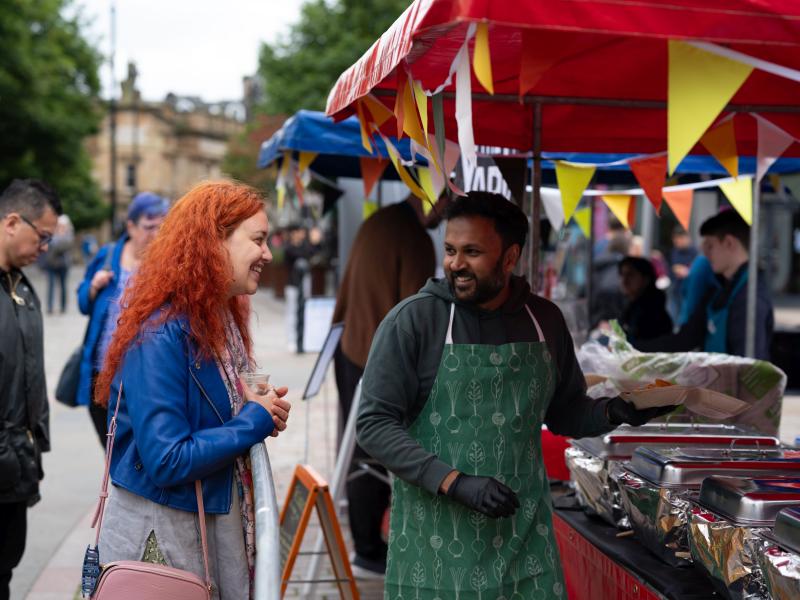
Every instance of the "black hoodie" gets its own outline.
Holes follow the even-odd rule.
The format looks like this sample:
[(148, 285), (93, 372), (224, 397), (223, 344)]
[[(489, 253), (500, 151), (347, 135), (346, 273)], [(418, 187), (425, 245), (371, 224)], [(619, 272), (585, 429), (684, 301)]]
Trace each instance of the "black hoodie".
[(526, 280), (512, 276), (510, 298), (498, 309), (490, 312), (455, 300), (446, 279), (430, 279), (420, 292), (395, 306), (381, 323), (373, 340), (362, 382), (362, 393), (357, 422), (358, 442), (364, 450), (401, 478), (436, 495), (442, 479), (454, 468), (423, 448), (407, 434), (407, 430), (424, 407), (437, 372), (444, 346), (451, 304), (456, 304), (453, 329), (453, 343), (499, 345), (507, 343), (537, 341), (538, 334), (525, 308), (526, 302), (539, 323), (557, 369), (556, 388), (545, 417), (545, 423), (554, 433), (576, 437), (593, 436), (614, 429), (605, 416), (606, 400), (594, 400), (586, 396), (585, 380), (576, 360), (573, 342), (561, 312), (553, 303), (532, 294)]

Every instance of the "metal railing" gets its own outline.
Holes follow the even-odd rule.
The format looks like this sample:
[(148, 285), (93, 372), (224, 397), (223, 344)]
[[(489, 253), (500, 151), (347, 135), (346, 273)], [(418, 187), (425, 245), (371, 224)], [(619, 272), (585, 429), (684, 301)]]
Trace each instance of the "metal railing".
[(250, 452), (255, 509), (256, 558), (254, 583), (255, 587), (254, 596), (255, 600), (281, 600), (281, 569), (279, 512), (272, 472), (265, 443), (261, 442), (251, 447)]

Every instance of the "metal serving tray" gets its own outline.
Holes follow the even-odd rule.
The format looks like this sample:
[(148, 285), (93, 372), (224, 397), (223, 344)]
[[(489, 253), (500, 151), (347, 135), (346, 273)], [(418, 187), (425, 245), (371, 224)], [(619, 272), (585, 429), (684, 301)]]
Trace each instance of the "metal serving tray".
[(779, 478), (757, 479), (712, 475), (702, 482), (698, 504), (708, 510), (738, 526), (756, 527), (773, 526), (780, 510), (794, 506), (800, 508), (800, 478)]
[(776, 448), (756, 449), (749, 450), (712, 448), (677, 448), (657, 449), (642, 447), (634, 451), (631, 461), (625, 465), (627, 469), (639, 476), (664, 488), (677, 488), (698, 489), (705, 478), (715, 475), (767, 477), (774, 476), (800, 476), (800, 451)]
[(777, 516), (772, 534), (773, 539), (786, 549), (798, 554), (800, 554), (800, 507), (795, 508), (785, 508), (780, 511)]
[(735, 448), (748, 447), (767, 448), (780, 446), (780, 441), (776, 438), (734, 425), (712, 424), (662, 423), (644, 425), (639, 427), (623, 426), (602, 436), (573, 440), (572, 445), (598, 458), (619, 460), (630, 458), (637, 447), (642, 446), (652, 447), (657, 446), (677, 447), (690, 446), (711, 446), (725, 448), (733, 446)]

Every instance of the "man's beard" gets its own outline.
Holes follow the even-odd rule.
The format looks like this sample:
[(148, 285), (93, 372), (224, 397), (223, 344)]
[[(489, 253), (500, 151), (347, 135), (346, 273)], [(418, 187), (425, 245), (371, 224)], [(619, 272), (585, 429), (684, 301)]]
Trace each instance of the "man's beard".
[[(474, 273), (468, 269), (464, 269), (454, 272), (448, 271), (446, 275), (451, 291), (456, 299), (464, 303), (478, 305), (484, 304), (495, 298), (504, 289), (506, 282), (502, 264), (503, 257), (501, 256), (498, 260), (495, 266), (489, 275), (481, 279), (477, 279)], [(473, 278), (475, 284), (471, 291), (463, 292), (459, 292), (456, 285), (455, 279), (460, 276)]]

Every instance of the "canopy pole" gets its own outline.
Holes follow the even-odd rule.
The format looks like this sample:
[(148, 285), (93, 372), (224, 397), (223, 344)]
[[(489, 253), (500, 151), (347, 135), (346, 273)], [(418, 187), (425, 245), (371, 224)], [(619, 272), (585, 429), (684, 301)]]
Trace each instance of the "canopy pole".
[(540, 234), (542, 168), (541, 143), (542, 106), (539, 102), (533, 104), (533, 149), (532, 192), (531, 197), (532, 201), (531, 214), (529, 252), (529, 270), (528, 279), (533, 293), (537, 293), (539, 289), (539, 265), (541, 245)]
[(760, 213), (760, 181), (754, 177), (753, 184), (752, 217), (750, 232), (747, 295), (746, 320), (746, 340), (745, 353), (748, 358), (756, 358), (756, 326), (759, 247)]
[(593, 294), (594, 258), (594, 248), (595, 244), (594, 229), (595, 203), (595, 196), (589, 196), (588, 199), (590, 220), (589, 218), (589, 228), (587, 264), (586, 283), (586, 288), (587, 308), (588, 318), (587, 337), (589, 331), (594, 324), (591, 321), (593, 313), (593, 305), (592, 300)]

